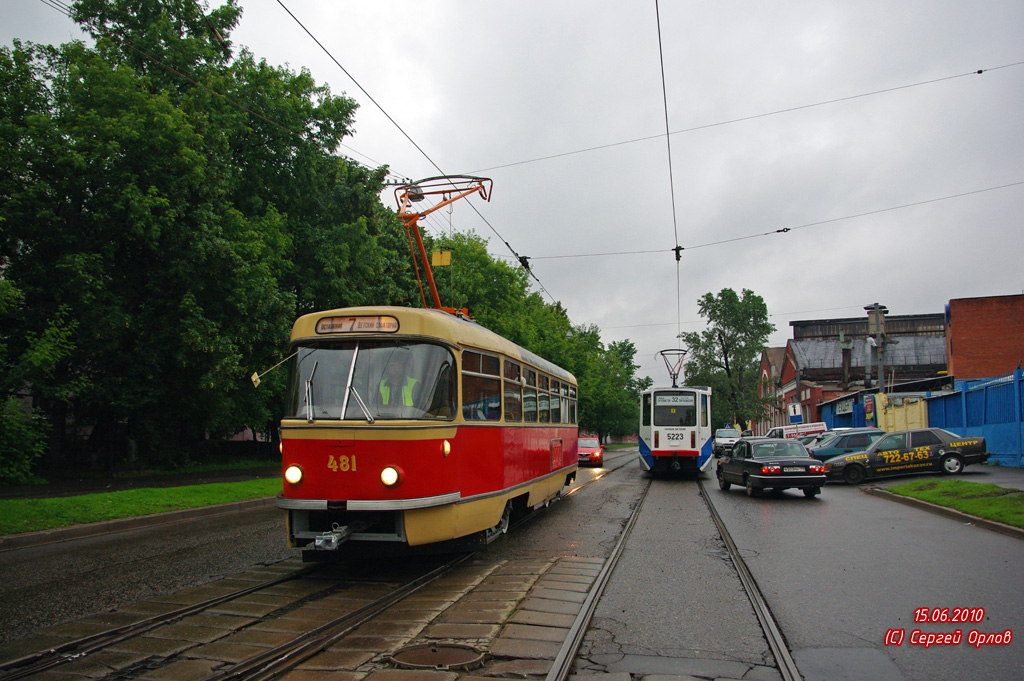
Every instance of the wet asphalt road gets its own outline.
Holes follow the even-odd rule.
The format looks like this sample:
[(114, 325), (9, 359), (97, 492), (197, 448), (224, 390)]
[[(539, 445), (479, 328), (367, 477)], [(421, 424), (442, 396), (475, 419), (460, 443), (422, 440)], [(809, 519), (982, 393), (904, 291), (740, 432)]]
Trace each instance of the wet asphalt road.
[[(831, 484), (813, 501), (791, 490), (778, 497), (750, 499), (735, 487), (729, 492), (711, 489), (711, 497), (767, 600), (806, 681), (858, 679), (1024, 679), (1023, 642), (975, 648), (966, 643), (970, 631), (1024, 633), (1024, 541), (864, 493), (860, 488)], [(985, 621), (978, 624), (914, 624), (917, 608), (985, 608)], [(975, 466), (963, 479), (1019, 488), (1024, 479), (1020, 471)], [(923, 648), (908, 641), (915, 628), (925, 632), (962, 632), (962, 644)], [(904, 630), (903, 645), (883, 645), (888, 629)], [(883, 482), (890, 485), (908, 478)]]
[[(721, 493), (710, 476), (704, 479), (710, 494), (769, 603), (805, 679), (1024, 679), (1019, 643), (976, 649), (965, 643), (949, 647), (883, 646), (887, 629), (903, 629), (909, 638), (916, 608), (984, 607), (987, 619), (981, 624), (961, 626), (965, 639), (969, 630), (1024, 632), (1024, 542), (866, 494), (856, 488), (830, 484), (817, 500), (790, 491), (777, 498), (748, 499), (739, 489)], [(693, 480), (651, 480), (640, 469), (633, 452), (611, 452), (607, 466), (625, 462), (628, 466), (556, 504), (486, 549), (490, 557), (570, 556), (605, 557), (612, 549), (630, 512), (650, 483), (643, 511), (600, 604), (577, 663), (579, 671), (778, 679), (760, 629)], [(281, 514), (271, 507), (256, 511), (0, 554), (0, 635), (5, 641), (51, 625), (295, 555), (285, 547)], [(1024, 488), (1024, 472), (990, 467), (969, 468), (964, 479)], [(920, 625), (923, 631), (953, 631), (955, 625)], [(604, 471), (581, 468), (581, 481)]]
[(171, 593), (243, 571), (255, 565), (278, 561), (298, 554), (297, 550), (287, 549), (282, 513), (271, 505), (258, 510), (99, 536), (0, 553), (0, 643), (24, 637), (36, 630), (115, 608), (160, 594)]

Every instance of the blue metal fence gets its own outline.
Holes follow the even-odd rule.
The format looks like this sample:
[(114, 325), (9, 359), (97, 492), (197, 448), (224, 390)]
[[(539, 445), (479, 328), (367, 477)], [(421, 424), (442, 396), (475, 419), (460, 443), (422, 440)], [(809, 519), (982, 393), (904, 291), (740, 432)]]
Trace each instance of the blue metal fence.
[(1013, 374), (983, 381), (957, 382), (958, 392), (928, 398), (929, 426), (943, 428), (964, 436), (984, 436), (992, 459), (997, 459), (1001, 464), (1024, 467), (1024, 392), (1024, 372), (1017, 368)]

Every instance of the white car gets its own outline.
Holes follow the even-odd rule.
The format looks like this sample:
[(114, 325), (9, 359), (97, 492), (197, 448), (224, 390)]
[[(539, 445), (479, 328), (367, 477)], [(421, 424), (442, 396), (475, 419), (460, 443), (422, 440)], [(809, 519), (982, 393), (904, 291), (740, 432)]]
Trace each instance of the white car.
[(739, 440), (741, 436), (740, 432), (732, 428), (725, 428), (723, 429), (717, 429), (714, 434), (712, 445), (712, 451), (714, 456), (718, 457), (730, 453), (735, 442)]

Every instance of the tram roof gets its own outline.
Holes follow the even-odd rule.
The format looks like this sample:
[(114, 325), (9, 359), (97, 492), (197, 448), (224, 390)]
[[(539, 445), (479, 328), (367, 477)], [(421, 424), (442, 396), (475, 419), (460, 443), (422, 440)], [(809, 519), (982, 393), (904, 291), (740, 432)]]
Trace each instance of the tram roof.
[(710, 394), (712, 392), (712, 388), (708, 386), (680, 385), (675, 387), (671, 386), (654, 386), (644, 391), (644, 394), (664, 391), (681, 390), (691, 390), (701, 392), (706, 392)]
[[(529, 364), (560, 379), (577, 383), (573, 374), (473, 321), (455, 316), (441, 310), (387, 306), (363, 306), (320, 311), (301, 316), (294, 322), (291, 338), (292, 342), (304, 339), (350, 336), (381, 338), (396, 337), (420, 337), (441, 339), (462, 347), (468, 347), (502, 354)], [(391, 317), (398, 320), (398, 328), (396, 332), (350, 333), (318, 333), (315, 328), (320, 320), (333, 317)]]

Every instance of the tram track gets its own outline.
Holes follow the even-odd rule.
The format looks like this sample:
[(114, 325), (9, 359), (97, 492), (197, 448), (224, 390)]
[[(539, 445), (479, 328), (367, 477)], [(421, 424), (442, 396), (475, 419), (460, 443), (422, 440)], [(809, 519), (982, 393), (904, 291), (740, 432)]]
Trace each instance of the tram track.
[(699, 492), (705, 503), (734, 565), (743, 588), (749, 599), (781, 675), (784, 681), (801, 681), (802, 677), (790, 652), (781, 630), (776, 623), (771, 611), (752, 574), (717, 510), (701, 479), (698, 476), (697, 481)]
[[(368, 622), (478, 554), (463, 554), (401, 584), (374, 570), (378, 584), (386, 580), (388, 593), (330, 619), (324, 618), (279, 646), (271, 648), (252, 648), (253, 654), (239, 661), (224, 660), (212, 665), (213, 671), (203, 681), (266, 681), (283, 676), (312, 658), (338, 645)], [(83, 663), (109, 649), (121, 650), (142, 638), (166, 638), (169, 634), (159, 632), (160, 628), (190, 626), (189, 618), (210, 618), (209, 611), (231, 612), (232, 604), (252, 596), (270, 603), (276, 597), (267, 591), (297, 580), (324, 580), (318, 572), (329, 564), (306, 565), (290, 574), (173, 609), (128, 625), (114, 627), (102, 632), (72, 640), (50, 649), (0, 664), (0, 681), (11, 681), (42, 673), (70, 673), (77, 668), (64, 666), (76, 662)], [(594, 611), (643, 504), (643, 495), (636, 505), (610, 559), (605, 561), (557, 658), (558, 680), (567, 678)], [(241, 632), (255, 636), (260, 623), (272, 623), (282, 612), (307, 605), (314, 609), (328, 607), (318, 605), (317, 600), (330, 594), (334, 577), (327, 575), (330, 582), (317, 585), (297, 584), (291, 590), (304, 595), (277, 609), (268, 606), (269, 613), (251, 620), (256, 626), (246, 625), (222, 635), (226, 641)], [(188, 649), (164, 656), (154, 655), (132, 667), (116, 670), (109, 679), (131, 679), (150, 674), (166, 665), (203, 657), (198, 651), (205, 642), (195, 641)], [(563, 495), (574, 494), (607, 475), (623, 470), (636, 460), (627, 455), (615, 459), (611, 466)], [(541, 513), (533, 513), (509, 526), (514, 528), (539, 517)], [(378, 655), (374, 656), (374, 664), (388, 664)], [(274, 631), (272, 624), (263, 631)]]
[(128, 624), (71, 640), (57, 646), (12, 660), (0, 664), (0, 681), (12, 681), (54, 669), (67, 663), (102, 651), (121, 642), (143, 635), (158, 628), (259, 592), (291, 581), (314, 572), (319, 566), (311, 565), (299, 569), (291, 574), (263, 583), (240, 589)]

